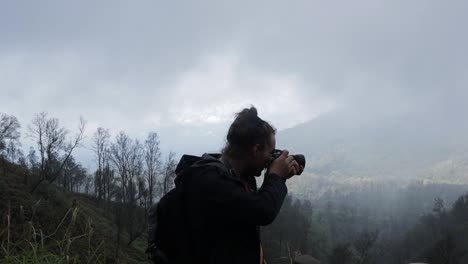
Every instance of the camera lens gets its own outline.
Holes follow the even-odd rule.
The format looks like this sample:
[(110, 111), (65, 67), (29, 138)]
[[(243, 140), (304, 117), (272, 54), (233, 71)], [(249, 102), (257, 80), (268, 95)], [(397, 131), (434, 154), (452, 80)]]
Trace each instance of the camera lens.
[(304, 167), (305, 169), (305, 156), (301, 154), (296, 154), (298, 155), (292, 155), (294, 159), (299, 165)]

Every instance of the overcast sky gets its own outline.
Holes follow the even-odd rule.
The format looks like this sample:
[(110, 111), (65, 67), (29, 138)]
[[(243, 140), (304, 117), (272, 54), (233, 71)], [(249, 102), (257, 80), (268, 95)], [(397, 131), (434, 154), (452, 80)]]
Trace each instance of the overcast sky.
[(468, 1), (399, 0), (339, 1), (117, 1), (15, 1), (0, 2), (0, 112), (16, 115), (25, 128), (37, 112), (46, 111), (70, 129), (75, 127), (81, 115), (88, 121), (88, 139), (99, 126), (110, 129), (114, 134), (122, 130), (134, 137), (142, 138), (150, 131), (159, 132), (164, 149), (179, 152), (195, 152), (201, 149), (216, 150), (222, 145), (224, 133), (235, 112), (252, 104), (258, 108), (260, 115), (281, 130), (340, 108), (352, 109), (355, 113), (382, 115), (399, 112), (418, 111), (446, 111), (457, 118), (465, 118), (467, 111), (468, 85)]

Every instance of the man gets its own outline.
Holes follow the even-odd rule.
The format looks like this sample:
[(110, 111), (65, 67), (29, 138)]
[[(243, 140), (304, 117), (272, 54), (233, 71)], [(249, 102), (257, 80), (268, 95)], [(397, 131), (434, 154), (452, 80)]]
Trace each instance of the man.
[[(198, 161), (191, 164), (179, 164), (178, 171), (182, 171), (192, 167), (197, 167), (195, 175), (190, 175), (190, 179), (185, 179), (184, 188), (186, 205), (185, 210), (186, 232), (189, 238), (189, 253), (184, 263), (223, 263), (256, 264), (262, 263), (263, 255), (260, 239), (259, 226), (268, 225), (273, 221), (279, 212), (284, 199), (287, 193), (286, 180), (294, 175), (301, 175), (303, 168), (292, 157), (288, 157), (288, 151), (284, 150), (280, 156), (271, 162), (271, 153), (276, 148), (275, 130), (269, 123), (259, 118), (255, 107), (241, 110), (228, 130), (226, 145), (221, 155), (210, 155), (206, 154)], [(255, 176), (260, 176), (264, 169), (267, 169), (262, 186), (257, 190)]]

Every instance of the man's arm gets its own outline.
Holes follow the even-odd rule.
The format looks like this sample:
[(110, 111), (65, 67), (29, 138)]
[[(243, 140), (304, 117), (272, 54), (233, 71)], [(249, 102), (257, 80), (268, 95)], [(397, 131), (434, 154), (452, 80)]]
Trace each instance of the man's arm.
[(287, 193), (287, 188), (285, 183), (285, 179), (275, 174), (270, 174), (265, 176), (264, 181), (258, 192), (249, 192), (244, 189), (241, 183), (234, 179), (230, 179), (223, 175), (219, 175), (219, 171), (215, 168), (210, 168), (197, 177), (194, 190), (195, 192), (199, 191), (198, 195), (205, 198), (201, 201), (217, 215), (223, 218), (221, 221), (225, 220), (256, 225), (266, 225), (272, 223), (279, 212), (282, 204)]

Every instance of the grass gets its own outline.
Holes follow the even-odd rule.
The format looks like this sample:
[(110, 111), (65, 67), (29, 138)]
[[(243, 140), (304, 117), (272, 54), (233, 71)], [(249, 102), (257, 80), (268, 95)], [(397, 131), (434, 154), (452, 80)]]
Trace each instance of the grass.
[[(96, 247), (94, 243), (95, 236), (93, 231), (92, 222), (89, 218), (83, 233), (77, 233), (76, 230), (79, 207), (75, 207), (69, 209), (60, 221), (53, 232), (49, 234), (45, 234), (42, 230), (35, 227), (32, 221), (27, 222), (28, 228), (23, 233), (22, 237), (12, 240), (10, 236), (12, 228), (11, 221), (11, 215), (7, 213), (7, 228), (1, 232), (7, 234), (6, 240), (2, 241), (1, 248), (3, 257), (1, 263), (105, 263), (104, 239), (100, 241)], [(76, 244), (87, 244), (86, 248), (80, 248), (79, 253), (75, 248)], [(8, 211), (11, 212), (11, 207)]]
[(55, 186), (45, 184), (39, 188), (35, 194), (30, 194), (28, 185), (24, 183), (24, 172), (20, 168), (6, 173), (0, 168), (0, 229), (0, 263), (148, 263), (145, 252), (146, 246), (146, 240), (142, 238), (136, 240), (131, 246), (127, 246), (128, 236), (125, 232), (122, 233), (119, 253), (116, 255), (116, 246), (117, 229), (111, 209), (114, 204), (96, 200), (92, 197), (82, 194), (68, 193)]

